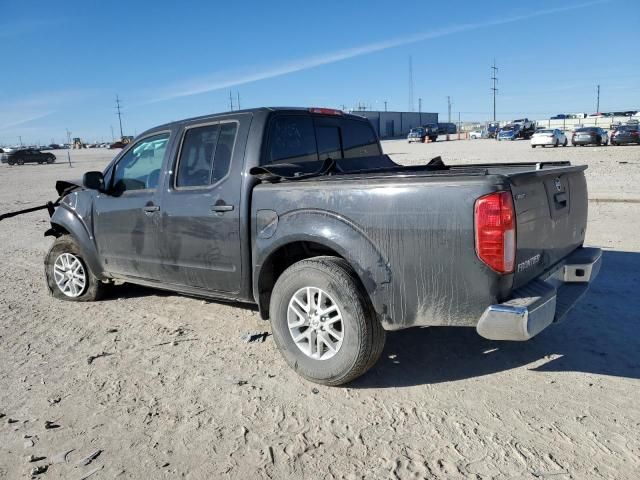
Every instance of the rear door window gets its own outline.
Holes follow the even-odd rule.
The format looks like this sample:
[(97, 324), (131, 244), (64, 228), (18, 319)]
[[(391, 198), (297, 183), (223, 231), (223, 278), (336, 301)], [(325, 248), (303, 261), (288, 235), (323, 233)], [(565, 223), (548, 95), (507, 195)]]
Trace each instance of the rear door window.
[(214, 184), (225, 177), (229, 171), (238, 125), (236, 121), (190, 128), (185, 133), (178, 163), (175, 184), (176, 188), (202, 187)]

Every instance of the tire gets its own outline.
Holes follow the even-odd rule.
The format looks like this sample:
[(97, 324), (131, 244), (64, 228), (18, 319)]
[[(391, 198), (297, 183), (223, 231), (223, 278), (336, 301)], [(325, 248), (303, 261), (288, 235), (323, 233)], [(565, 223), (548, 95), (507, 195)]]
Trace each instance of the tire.
[(47, 164), (51, 164), (54, 163), (55, 159), (55, 157), (49, 157), (46, 162)]
[(20, 165), (24, 165), (24, 160), (17, 160), (17, 164)]
[(568, 141), (565, 137), (565, 140), (563, 144), (563, 147), (567, 147), (568, 143)]
[(16, 164), (15, 163), (14, 161), (8, 161), (8, 164), (12, 166)]
[(553, 148), (557, 148), (559, 146), (559, 142), (557, 138), (556, 140), (553, 146), (555, 147)]
[(531, 145), (531, 148), (536, 148), (536, 145)]
[[(270, 301), (270, 319), (275, 342), (286, 363), (301, 376), (312, 382), (333, 386), (347, 383), (364, 374), (376, 363), (382, 352), (385, 340), (385, 333), (355, 273), (346, 261), (336, 257), (322, 256), (297, 262), (282, 273), (275, 284)], [(318, 288), (323, 294), (323, 305), (335, 305), (334, 315), (342, 315), (338, 324), (342, 338), (340, 344), (334, 343), (337, 352), (330, 351), (326, 343), (317, 350), (317, 344), (311, 347), (313, 337), (318, 338), (312, 329), (313, 316), (310, 320), (304, 315), (308, 310), (293, 298), (301, 299), (311, 311), (310, 303), (318, 301), (318, 293), (313, 291)], [(306, 322), (309, 326), (301, 325), (301, 331), (289, 326), (291, 320)], [(336, 337), (332, 337), (320, 326), (321, 335), (334, 341)], [(302, 339), (298, 345), (294, 340), (294, 334)], [(308, 353), (302, 352), (309, 347), (314, 358)], [(291, 306), (299, 311), (302, 315), (294, 313)], [(321, 355), (329, 358), (316, 358)], [(316, 316), (316, 329), (318, 320)]]
[(606, 141), (601, 145), (606, 146), (607, 146), (609, 142), (608, 140)]
[[(48, 289), (55, 298), (68, 301), (82, 302), (95, 301), (102, 297), (108, 287), (95, 276), (86, 263), (75, 239), (69, 235), (62, 235), (55, 240), (45, 257), (45, 275)], [(69, 261), (76, 258), (81, 267), (77, 274), (83, 274), (84, 278), (84, 286), (80, 288), (76, 285), (72, 285), (65, 293), (58, 285), (56, 278), (60, 278), (60, 268), (55, 268), (65, 264), (65, 260), (61, 257), (64, 255), (66, 260), (66, 264), (71, 266), (75, 264)]]

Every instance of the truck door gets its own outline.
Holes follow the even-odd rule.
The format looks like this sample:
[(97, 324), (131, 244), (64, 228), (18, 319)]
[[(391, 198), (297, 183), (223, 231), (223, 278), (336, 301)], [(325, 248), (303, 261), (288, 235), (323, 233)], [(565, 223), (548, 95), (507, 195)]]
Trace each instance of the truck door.
[(240, 203), (245, 142), (248, 130), (250, 116), (241, 116), (228, 119), (218, 119), (212, 123), (194, 125), (185, 127), (172, 172), (167, 178), (161, 201), (162, 210), (160, 252), (162, 267), (162, 278), (163, 282), (227, 293), (236, 293), (240, 291), (241, 280)]
[(157, 259), (160, 206), (159, 208), (157, 187), (170, 133), (164, 132), (146, 137), (135, 144), (120, 158), (107, 175), (106, 193), (97, 194), (94, 205), (95, 217), (94, 229), (98, 251), (104, 263), (105, 270), (114, 274), (147, 279), (157, 279), (159, 275), (159, 265)]

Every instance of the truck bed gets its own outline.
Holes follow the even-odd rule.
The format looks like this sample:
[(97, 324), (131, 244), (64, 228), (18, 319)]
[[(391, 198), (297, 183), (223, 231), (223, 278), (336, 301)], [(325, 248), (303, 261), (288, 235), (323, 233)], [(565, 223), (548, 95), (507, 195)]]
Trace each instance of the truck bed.
[[(341, 256), (352, 257), (352, 264), (366, 265), (359, 274), (372, 298), (382, 299), (376, 307), (382, 313), (384, 328), (395, 329), (415, 325), (475, 325), (486, 306), (507, 300), (513, 291), (550, 269), (583, 243), (586, 228), (587, 194), (583, 166), (572, 166), (567, 162), (539, 163), (520, 163), (446, 166), (442, 164), (406, 167), (382, 162), (366, 168), (357, 165), (303, 178), (282, 177), (274, 182), (266, 181), (254, 188), (252, 204), (276, 213), (282, 235), (304, 230), (307, 241), (327, 244), (327, 237)], [(516, 215), (516, 270), (509, 274), (497, 274), (477, 257), (474, 246), (474, 206), (476, 199), (489, 193), (503, 190), (511, 191)], [(259, 249), (268, 248), (269, 241), (257, 237), (254, 255), (259, 259)]]

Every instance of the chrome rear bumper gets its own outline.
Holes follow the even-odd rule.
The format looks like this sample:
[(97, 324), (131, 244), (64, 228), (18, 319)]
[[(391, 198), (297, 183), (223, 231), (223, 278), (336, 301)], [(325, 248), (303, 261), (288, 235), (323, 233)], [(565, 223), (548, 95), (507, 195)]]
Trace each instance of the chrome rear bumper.
[(525, 286), (513, 292), (513, 298), (503, 303), (489, 306), (481, 316), (476, 328), (479, 335), (492, 340), (500, 340), (523, 341), (532, 338), (552, 323), (562, 321), (568, 312), (586, 292), (591, 282), (597, 277), (601, 264), (602, 251), (598, 248), (579, 248), (563, 261), (559, 268), (550, 273), (532, 281)]

